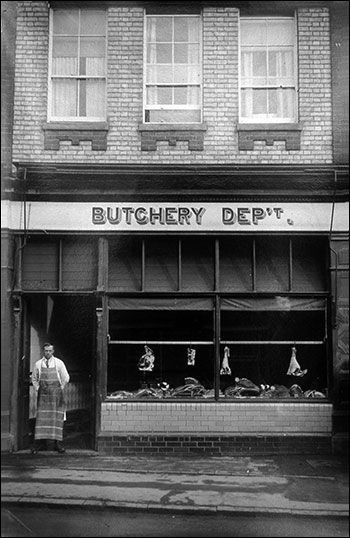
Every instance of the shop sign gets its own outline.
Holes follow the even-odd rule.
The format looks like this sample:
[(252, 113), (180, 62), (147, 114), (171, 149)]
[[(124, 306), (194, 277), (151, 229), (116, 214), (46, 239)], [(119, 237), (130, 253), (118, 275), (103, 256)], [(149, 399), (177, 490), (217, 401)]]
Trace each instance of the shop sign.
[[(100, 203), (27, 202), (25, 212), (22, 202), (3, 202), (2, 207), (2, 226), (17, 230), (68, 231), (89, 231), (93, 232), (110, 231), (131, 232), (135, 231), (176, 232), (208, 231), (219, 232), (250, 232), (255, 231), (268, 232), (331, 231), (349, 231), (348, 203), (302, 203), (237, 203), (118, 203), (114, 204)], [(26, 223), (23, 222), (26, 214)]]

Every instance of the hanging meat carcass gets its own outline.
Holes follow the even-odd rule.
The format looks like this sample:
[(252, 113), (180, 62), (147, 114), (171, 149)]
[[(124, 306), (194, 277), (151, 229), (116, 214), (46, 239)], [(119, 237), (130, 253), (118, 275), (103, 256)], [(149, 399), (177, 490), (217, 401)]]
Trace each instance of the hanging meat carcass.
[(187, 348), (187, 365), (190, 366), (194, 366), (195, 364), (196, 350), (191, 347)]
[(146, 345), (144, 347), (145, 351), (145, 354), (141, 356), (141, 357), (138, 363), (138, 369), (141, 371), (152, 371), (154, 367), (154, 362), (155, 358), (152, 350)]
[(224, 355), (220, 371), (220, 375), (231, 375), (231, 370), (229, 365), (228, 358), (230, 355), (230, 351), (228, 347), (226, 346), (225, 345), (224, 351)]
[(296, 358), (296, 355), (297, 351), (295, 346), (293, 346), (292, 349), (292, 353), (289, 366), (287, 373), (287, 375), (290, 375), (298, 377), (303, 377), (308, 371), (307, 369), (301, 370), (301, 368)]

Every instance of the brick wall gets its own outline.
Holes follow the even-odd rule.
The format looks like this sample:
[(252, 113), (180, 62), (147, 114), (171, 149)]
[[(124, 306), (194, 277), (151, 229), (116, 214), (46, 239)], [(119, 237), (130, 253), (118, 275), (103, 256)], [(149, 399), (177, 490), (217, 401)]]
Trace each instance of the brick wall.
[(329, 18), (328, 10), (324, 8), (300, 9), (298, 15), (299, 49), (300, 53), (299, 68), (300, 91), (299, 96), (300, 121), (303, 127), (300, 150), (286, 150), (285, 141), (276, 141), (269, 147), (263, 140), (254, 142), (253, 150), (238, 150), (237, 124), (238, 120), (238, 30), (239, 11), (232, 7), (210, 7), (203, 9), (204, 93), (204, 120), (208, 128), (204, 135), (204, 150), (190, 150), (187, 141), (180, 141), (171, 147), (167, 141), (157, 142), (157, 151), (141, 151), (141, 135), (137, 127), (142, 120), (143, 32), (143, 7), (121, 7), (114, 5), (109, 7), (108, 26), (108, 119), (107, 151), (94, 150), (87, 141), (73, 147), (69, 141), (61, 142), (59, 150), (44, 150), (44, 138), (43, 125), (47, 118), (48, 34), (48, 11), (47, 2), (18, 2), (14, 143), (14, 160), (45, 162), (134, 163), (183, 164), (246, 164), (279, 164), (332, 163), (331, 84)]
[(332, 79), (333, 101), (334, 162), (344, 164), (349, 163), (349, 2), (339, 2), (335, 9), (332, 10), (332, 18), (331, 22), (332, 34)]
[(15, 47), (16, 23), (16, 2), (6, 1), (1, 1), (1, 8), (2, 31), (1, 42), (1, 175), (2, 181), (1, 186), (4, 190), (4, 181), (6, 176), (11, 173), (12, 149), (13, 104), (14, 92), (14, 69)]

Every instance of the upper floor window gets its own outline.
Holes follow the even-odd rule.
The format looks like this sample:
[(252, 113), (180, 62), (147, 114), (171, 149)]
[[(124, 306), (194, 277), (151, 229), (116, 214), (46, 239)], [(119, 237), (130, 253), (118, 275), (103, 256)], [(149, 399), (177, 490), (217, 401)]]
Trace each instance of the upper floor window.
[(297, 93), (296, 44), (296, 28), (294, 18), (284, 18), (242, 17), (240, 23), (240, 121), (250, 123), (268, 122), (277, 123), (291, 123), (297, 121)]
[(197, 15), (148, 15), (146, 19), (145, 59), (144, 118), (145, 123), (188, 123), (201, 122), (201, 86), (202, 82), (201, 67), (201, 18)]
[(51, 37), (50, 86), (50, 105), (49, 120), (105, 120), (106, 114), (106, 11), (97, 9), (53, 9), (51, 13)]

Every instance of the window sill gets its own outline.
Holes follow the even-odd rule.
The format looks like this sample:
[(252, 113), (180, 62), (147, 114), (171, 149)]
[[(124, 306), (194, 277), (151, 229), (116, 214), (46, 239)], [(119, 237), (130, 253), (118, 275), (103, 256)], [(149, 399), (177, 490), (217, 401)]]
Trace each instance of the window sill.
[(53, 150), (58, 151), (60, 148), (60, 142), (65, 141), (70, 141), (73, 146), (77, 146), (83, 141), (87, 141), (91, 142), (91, 149), (97, 151), (106, 151), (107, 147), (107, 134), (109, 127), (107, 122), (90, 122), (66, 121), (58, 122), (57, 121), (44, 123), (42, 127), (44, 132), (44, 144), (45, 150)]
[(263, 123), (259, 124), (255, 123), (240, 123), (237, 125), (238, 137), (238, 150), (254, 150), (254, 141), (265, 141), (267, 146), (272, 146), (275, 141), (284, 141), (286, 145), (286, 150), (300, 150), (302, 125), (299, 123)]
[(187, 141), (188, 143), (189, 150), (197, 150), (202, 151), (204, 146), (204, 134), (207, 129), (207, 125), (204, 123), (178, 124), (165, 124), (141, 123), (138, 128), (141, 135), (141, 151), (156, 151), (157, 147), (157, 142), (162, 141), (167, 141), (170, 146), (175, 146), (177, 141)]

